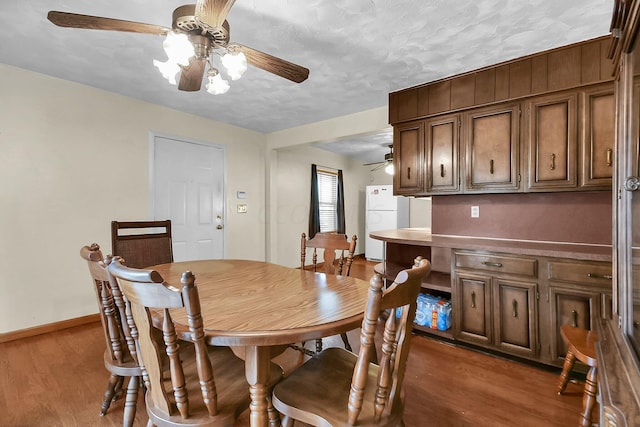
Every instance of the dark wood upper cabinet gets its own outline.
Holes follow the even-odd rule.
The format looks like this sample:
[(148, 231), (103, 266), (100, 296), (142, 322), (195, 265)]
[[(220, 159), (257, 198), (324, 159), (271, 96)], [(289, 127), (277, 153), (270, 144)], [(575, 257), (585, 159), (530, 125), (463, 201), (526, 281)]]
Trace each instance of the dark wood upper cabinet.
[(427, 193), (451, 194), (460, 192), (460, 183), (458, 165), (459, 153), (459, 132), (461, 121), (459, 114), (455, 114), (436, 117), (438, 118), (430, 119), (425, 121), (425, 149), (427, 165)]
[(394, 175), (393, 179), (394, 185), (394, 194), (401, 195), (412, 195), (424, 192), (424, 172), (425, 168), (424, 155), (424, 121), (417, 121), (397, 126), (394, 129)]
[(526, 106), (528, 167), (528, 176), (526, 191), (551, 191), (577, 189), (577, 94), (573, 91), (568, 93), (533, 98), (526, 102)]
[(500, 105), (473, 110), (465, 114), (463, 128), (466, 167), (464, 193), (481, 192), (513, 192), (519, 190), (519, 137), (520, 109), (519, 104)]
[[(395, 154), (405, 174), (395, 180), (397, 194), (421, 196), (445, 194), (577, 191), (610, 190), (614, 161), (613, 142), (615, 114), (612, 79), (613, 66), (607, 58), (609, 39), (602, 37), (529, 56), (389, 94), (389, 119), (397, 132), (405, 132), (421, 120), (424, 126), (424, 143), (422, 157), (414, 155), (418, 148), (396, 147)], [(410, 159), (402, 159), (404, 150), (409, 152)], [(460, 118), (458, 130), (455, 126), (456, 116)], [(415, 171), (421, 164), (425, 170)]]
[(580, 131), (581, 147), (581, 158), (580, 187), (586, 189), (611, 188), (613, 171), (615, 107), (614, 90), (612, 84), (608, 84), (581, 91), (581, 127)]

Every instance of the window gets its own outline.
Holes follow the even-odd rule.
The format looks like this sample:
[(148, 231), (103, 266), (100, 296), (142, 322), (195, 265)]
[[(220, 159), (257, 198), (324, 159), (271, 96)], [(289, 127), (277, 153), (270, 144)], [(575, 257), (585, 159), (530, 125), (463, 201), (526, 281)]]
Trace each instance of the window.
[(311, 164), (311, 191), (309, 217), (309, 232), (308, 237), (311, 238), (320, 232), (336, 232), (340, 234), (345, 234), (346, 225), (345, 223), (344, 194), (343, 175), (342, 171), (328, 168), (320, 169), (315, 164)]
[(317, 173), (318, 198), (319, 206), (320, 232), (334, 232), (338, 230), (337, 221), (337, 203), (338, 181), (338, 173), (326, 170), (318, 170)]

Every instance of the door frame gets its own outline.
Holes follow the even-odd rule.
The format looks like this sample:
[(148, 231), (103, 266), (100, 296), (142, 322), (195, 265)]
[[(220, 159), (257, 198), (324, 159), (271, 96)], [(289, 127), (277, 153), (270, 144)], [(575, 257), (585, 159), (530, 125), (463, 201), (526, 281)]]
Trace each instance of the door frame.
[(178, 142), (194, 144), (222, 150), (222, 162), (223, 166), (222, 183), (223, 187), (222, 192), (222, 203), (224, 215), (223, 222), (223, 236), (222, 259), (226, 259), (227, 249), (227, 226), (228, 222), (227, 189), (227, 154), (225, 145), (195, 139), (156, 131), (149, 131), (149, 147), (148, 151), (149, 155), (149, 171), (148, 214), (150, 220), (154, 220), (155, 210), (155, 182), (154, 178), (155, 174), (155, 139), (158, 137), (174, 140)]

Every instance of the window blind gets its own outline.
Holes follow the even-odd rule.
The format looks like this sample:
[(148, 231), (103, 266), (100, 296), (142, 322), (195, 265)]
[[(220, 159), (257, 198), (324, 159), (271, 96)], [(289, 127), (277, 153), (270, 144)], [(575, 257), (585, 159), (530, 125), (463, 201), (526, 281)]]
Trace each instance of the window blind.
[(337, 229), (337, 188), (338, 178), (337, 173), (324, 170), (318, 170), (317, 174), (318, 180), (318, 195), (319, 203), (320, 225), (320, 232), (335, 232)]

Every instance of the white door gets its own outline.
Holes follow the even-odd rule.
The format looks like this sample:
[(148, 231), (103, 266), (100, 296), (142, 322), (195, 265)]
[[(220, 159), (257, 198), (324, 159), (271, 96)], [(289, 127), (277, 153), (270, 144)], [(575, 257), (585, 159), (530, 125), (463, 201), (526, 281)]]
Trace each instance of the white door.
[(172, 223), (174, 261), (224, 258), (224, 204), (225, 196), (224, 179), (225, 175), (224, 164), (225, 153), (223, 148), (172, 139), (155, 135), (153, 147), (153, 160), (152, 183), (154, 220), (171, 219)]

